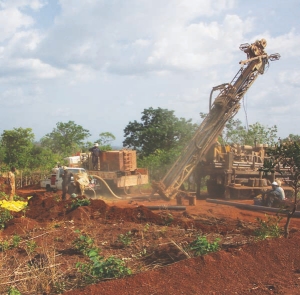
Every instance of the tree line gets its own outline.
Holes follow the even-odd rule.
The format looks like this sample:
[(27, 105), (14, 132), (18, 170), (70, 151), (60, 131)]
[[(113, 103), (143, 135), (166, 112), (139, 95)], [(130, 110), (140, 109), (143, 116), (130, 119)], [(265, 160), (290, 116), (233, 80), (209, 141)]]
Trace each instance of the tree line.
[[(124, 134), (123, 147), (137, 150), (138, 160), (139, 167), (149, 168), (150, 174), (153, 178), (160, 178), (177, 158), (185, 146), (192, 137), (199, 126), (190, 119), (179, 118), (175, 116), (174, 111), (166, 109), (151, 107), (143, 110), (140, 120), (130, 121), (124, 129)], [(94, 144), (86, 140), (91, 136), (90, 131), (72, 121), (66, 122), (58, 122), (51, 132), (42, 137), (40, 141), (35, 141), (35, 136), (32, 129), (19, 127), (12, 130), (4, 130), (1, 135), (0, 140), (0, 163), (1, 171), (6, 171), (12, 166), (22, 170), (31, 170), (50, 171), (57, 162), (63, 163), (63, 158), (73, 155), (79, 151), (86, 152)], [(220, 144), (229, 144), (234, 143), (244, 145), (253, 145), (256, 143), (266, 143), (270, 145), (274, 144), (277, 139), (277, 129), (276, 125), (270, 127), (264, 126), (258, 122), (246, 128), (239, 119), (232, 119), (228, 121), (219, 140)], [(98, 139), (94, 142), (98, 142), (101, 150), (112, 150), (111, 142), (116, 139), (112, 133), (108, 132), (101, 132)], [(299, 139), (299, 136), (290, 134), (288, 138)], [(200, 117), (204, 118), (205, 114), (200, 113)]]

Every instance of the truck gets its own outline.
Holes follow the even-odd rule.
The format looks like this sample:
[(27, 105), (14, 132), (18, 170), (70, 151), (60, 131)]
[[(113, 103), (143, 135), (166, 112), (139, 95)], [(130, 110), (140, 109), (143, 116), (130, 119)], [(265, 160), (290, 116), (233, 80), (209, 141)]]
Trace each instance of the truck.
[(121, 190), (127, 194), (131, 192), (132, 188), (140, 186), (149, 182), (148, 170), (145, 168), (137, 168), (137, 159), (136, 150), (121, 149), (123, 150), (101, 151), (98, 160), (97, 170), (93, 169), (92, 158), (91, 153), (79, 153), (79, 155), (64, 159), (69, 161), (69, 165), (73, 167), (80, 167), (85, 169), (90, 176), (97, 176), (106, 181), (110, 188), (116, 191)]
[[(153, 193), (157, 193), (163, 198), (167, 200), (175, 198), (184, 182), (193, 174), (198, 185), (200, 179), (208, 175), (208, 190), (210, 194), (219, 193), (228, 196), (228, 191), (232, 185), (233, 178), (236, 181), (239, 176), (243, 174), (242, 170), (237, 168), (242, 166), (242, 164), (234, 163), (234, 158), (233, 154), (230, 150), (225, 151), (221, 162), (216, 162), (214, 158), (217, 151), (215, 147), (217, 143), (218, 136), (222, 133), (226, 123), (235, 116), (240, 108), (240, 102), (259, 75), (263, 75), (266, 67), (269, 65), (269, 61), (274, 61), (280, 59), (280, 54), (277, 53), (269, 55), (265, 52), (265, 48), (268, 42), (264, 39), (260, 39), (251, 44), (246, 43), (240, 45), (240, 49), (246, 53), (247, 59), (239, 62), (241, 66), (231, 82), (222, 84), (214, 87), (210, 93), (209, 104), (209, 112), (200, 125), (192, 138), (176, 161), (166, 174), (162, 180), (152, 183)], [(261, 176), (257, 167), (262, 165), (260, 157), (256, 155), (249, 159), (250, 165), (248, 165), (248, 178), (250, 170), (253, 172), (252, 177), (254, 178), (253, 174)], [(213, 95), (218, 90), (218, 94), (213, 101)], [(219, 154), (221, 160), (222, 153)], [(238, 186), (233, 187), (238, 189)]]
[[(61, 168), (53, 168), (52, 172), (53, 173), (46, 178), (47, 179), (42, 179), (40, 182), (40, 186), (41, 188), (45, 188), (48, 191), (53, 191), (62, 190), (62, 180), (63, 182), (62, 176), (64, 172), (65, 171)], [(86, 173), (86, 170), (82, 168), (76, 167), (67, 167), (67, 170), (74, 175), (77, 174), (82, 173)], [(71, 180), (71, 184), (74, 184), (74, 177), (72, 176)]]

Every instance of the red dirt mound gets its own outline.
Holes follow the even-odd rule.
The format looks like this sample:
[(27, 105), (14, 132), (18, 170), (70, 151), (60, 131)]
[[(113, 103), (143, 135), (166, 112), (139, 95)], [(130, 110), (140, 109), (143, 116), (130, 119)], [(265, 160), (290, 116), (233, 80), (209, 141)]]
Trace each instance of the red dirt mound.
[(217, 295), (250, 294), (262, 295), (263, 294), (285, 294), (287, 295), (300, 294), (300, 233), (298, 232), (293, 234), (290, 239), (280, 239), (268, 240), (250, 245), (246, 245), (240, 248), (217, 252), (213, 254), (201, 257), (181, 261), (163, 268), (138, 274), (127, 278), (103, 282), (93, 285), (87, 287), (83, 290), (75, 290), (63, 293), (66, 295), (95, 295), (100, 294), (111, 295), (120, 294), (124, 295), (145, 294), (192, 295), (213, 294)]
[[(133, 222), (141, 223), (148, 222), (158, 224), (164, 224), (165, 220), (159, 215), (154, 213), (150, 210), (143, 206), (132, 208), (120, 208), (116, 206), (108, 206), (103, 200), (91, 200), (90, 205), (86, 206), (73, 207), (75, 200), (73, 199), (62, 201), (57, 197), (41, 195), (35, 192), (28, 202), (28, 209), (26, 212), (26, 217), (36, 220), (40, 222), (55, 220), (60, 220), (64, 219), (69, 220), (81, 220), (102, 218), (102, 219)], [(79, 200), (88, 199), (84, 196), (78, 197)], [(21, 213), (15, 213), (15, 217), (20, 217)]]

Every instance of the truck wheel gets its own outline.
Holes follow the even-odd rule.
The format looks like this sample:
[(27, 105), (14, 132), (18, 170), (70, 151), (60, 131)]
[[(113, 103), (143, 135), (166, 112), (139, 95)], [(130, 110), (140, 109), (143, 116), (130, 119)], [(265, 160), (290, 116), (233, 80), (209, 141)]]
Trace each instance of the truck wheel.
[(51, 187), (48, 183), (46, 186), (46, 191), (49, 192), (51, 191)]

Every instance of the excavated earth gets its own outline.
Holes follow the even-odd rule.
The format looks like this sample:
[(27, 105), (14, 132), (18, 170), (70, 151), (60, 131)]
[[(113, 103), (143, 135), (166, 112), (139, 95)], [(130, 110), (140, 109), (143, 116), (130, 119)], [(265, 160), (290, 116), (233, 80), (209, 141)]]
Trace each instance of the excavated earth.
[[(47, 192), (31, 185), (17, 191), (17, 195), (24, 198), (31, 197), (28, 202), (28, 208), (23, 212), (13, 213), (14, 218), (10, 220), (0, 234), (2, 246), (0, 294), (6, 294), (8, 288), (16, 288), (23, 294), (66, 294), (82, 295), (104, 294), (108, 295), (123, 294), (166, 294), (170, 295), (185, 294), (300, 294), (300, 218), (295, 218), (291, 221), (289, 238), (269, 238), (261, 241), (254, 233), (261, 226), (257, 219), (266, 221), (271, 218), (277, 219), (276, 215), (272, 213), (244, 210), (231, 206), (209, 203), (204, 200), (197, 201), (195, 206), (190, 206), (188, 201), (184, 199), (185, 210), (173, 210), (176, 203), (175, 199), (168, 202), (155, 198), (150, 198), (148, 194), (123, 195), (121, 200), (110, 196), (99, 196), (90, 198), (91, 204), (73, 208), (74, 200), (61, 201), (61, 192)], [(101, 255), (107, 258), (113, 256), (123, 260), (132, 271), (132, 275), (117, 279), (110, 279), (91, 285), (83, 284), (76, 263), (87, 263), (87, 258), (75, 247), (79, 235), (85, 235), (92, 238), (96, 246), (101, 249)], [(219, 238), (220, 250), (203, 256), (195, 257), (194, 253), (188, 246), (198, 235), (205, 235), (212, 242)], [(21, 240), (19, 244), (4, 251), (5, 240), (11, 242), (17, 235)], [(157, 210), (149, 210), (147, 206), (162, 206)], [(127, 243), (119, 237), (130, 237)], [(284, 226), (285, 218), (280, 221), (280, 226)], [(250, 200), (238, 202), (253, 203)], [(89, 198), (81, 195), (80, 199)], [(37, 272), (32, 274), (33, 267)]]

